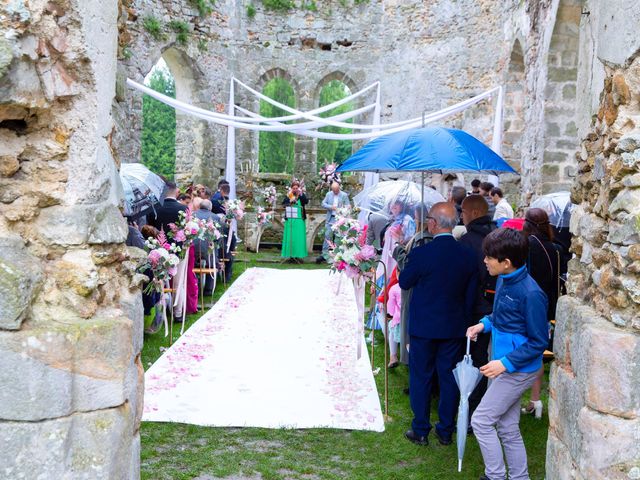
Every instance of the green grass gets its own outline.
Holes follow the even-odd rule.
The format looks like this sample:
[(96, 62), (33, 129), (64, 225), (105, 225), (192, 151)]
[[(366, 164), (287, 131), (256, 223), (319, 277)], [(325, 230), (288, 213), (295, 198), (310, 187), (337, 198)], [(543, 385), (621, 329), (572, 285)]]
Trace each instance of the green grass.
[[(469, 436), (462, 473), (457, 473), (457, 454), (455, 443), (447, 447), (441, 446), (430, 436), (431, 444), (427, 447), (415, 446), (404, 439), (403, 434), (410, 426), (412, 416), (408, 397), (401, 392), (408, 384), (408, 370), (402, 366), (390, 372), (389, 385), (390, 420), (384, 433), (322, 429), (298, 430), (275, 430), (255, 428), (209, 428), (189, 425), (145, 422), (141, 428), (142, 445), (141, 464), (142, 478), (149, 480), (207, 478), (290, 479), (322, 479), (387, 480), (398, 479), (415, 480), (477, 479), (483, 472), (482, 459), (475, 439)], [(545, 409), (545, 417), (540, 422), (528, 416), (521, 419), (521, 427), (529, 459), (530, 477), (534, 480), (543, 479), (548, 422)], [(296, 265), (272, 263), (280, 258), (276, 251), (265, 251), (258, 254), (239, 254), (234, 269), (234, 278), (251, 266), (275, 268), (327, 268), (312, 264)], [(168, 344), (162, 333), (146, 336), (142, 356), (146, 368), (161, 355), (160, 347)], [(382, 337), (377, 333), (375, 355), (376, 367), (382, 367)], [(375, 377), (382, 402), (384, 389), (383, 371)], [(432, 423), (437, 419), (436, 404), (432, 402)], [(187, 316), (187, 327), (193, 323), (199, 315)], [(215, 293), (216, 300), (224, 292), (221, 284)], [(211, 408), (215, 408), (215, 399), (203, 399), (211, 403)], [(174, 329), (174, 337), (178, 337), (179, 329)]]

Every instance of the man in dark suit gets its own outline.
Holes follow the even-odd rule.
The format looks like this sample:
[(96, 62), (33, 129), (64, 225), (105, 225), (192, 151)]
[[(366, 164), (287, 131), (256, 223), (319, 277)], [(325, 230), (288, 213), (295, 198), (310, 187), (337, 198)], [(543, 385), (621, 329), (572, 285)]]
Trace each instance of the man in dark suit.
[(466, 331), (471, 324), (471, 313), (476, 294), (478, 269), (474, 252), (456, 242), (451, 233), (458, 221), (454, 204), (443, 202), (434, 205), (427, 218), (429, 232), (435, 237), (430, 243), (413, 249), (409, 255), (407, 263), (398, 278), (401, 289), (414, 289), (409, 306), (411, 320), (409, 325), (410, 345), (409, 360), (410, 382), (410, 401), (414, 416), (411, 429), (404, 433), (407, 439), (419, 445), (427, 445), (430, 429), (430, 402), (433, 374), (437, 371), (440, 389), (439, 422), (435, 427), (436, 436), (442, 445), (451, 444), (455, 417), (458, 404), (459, 392), (452, 371), (463, 356)]
[(169, 181), (166, 184), (166, 195), (162, 206), (154, 213), (149, 214), (147, 218), (147, 223), (150, 224), (159, 230), (166, 232), (170, 231), (169, 224), (172, 223), (176, 223), (179, 218), (179, 212), (187, 210), (187, 207), (177, 201), (178, 189), (175, 183)]
[(218, 191), (211, 197), (212, 207), (212, 213), (217, 214), (225, 214), (224, 202), (227, 200), (230, 192), (229, 182), (223, 179), (218, 182)]

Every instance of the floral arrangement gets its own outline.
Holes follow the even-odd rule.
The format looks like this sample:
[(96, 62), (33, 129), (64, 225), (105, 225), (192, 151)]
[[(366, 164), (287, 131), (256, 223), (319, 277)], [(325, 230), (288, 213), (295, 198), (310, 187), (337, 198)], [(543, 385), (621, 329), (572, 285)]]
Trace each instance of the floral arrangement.
[(150, 269), (153, 275), (153, 281), (149, 282), (144, 292), (148, 294), (155, 290), (161, 293), (165, 281), (170, 279), (176, 274), (178, 265), (180, 261), (179, 255), (183, 249), (175, 243), (170, 243), (167, 239), (165, 233), (161, 231), (156, 239), (150, 237), (145, 242), (145, 246), (147, 250), (147, 257), (144, 264), (139, 267), (139, 271), (143, 272)]
[(276, 204), (277, 198), (277, 192), (275, 186), (270, 185), (259, 191), (259, 196), (265, 201), (267, 205), (271, 205), (272, 206)]
[(341, 182), (341, 178), (339, 173), (337, 171), (338, 166), (335, 162), (330, 164), (327, 164), (320, 169), (319, 174), (323, 183), (318, 186), (318, 188), (328, 187), (334, 181)]
[(236, 219), (234, 220), (240, 221), (244, 217), (244, 213), (245, 205), (241, 200), (234, 199), (232, 200), (227, 200), (225, 203), (226, 219), (231, 220)]
[(257, 208), (257, 218), (259, 226), (263, 228), (270, 226), (272, 222), (273, 218), (273, 211), (266, 211), (263, 207), (259, 206)]
[(188, 209), (184, 212), (179, 212), (179, 219), (177, 224), (169, 224), (170, 231), (170, 235), (175, 242), (183, 243), (182, 253), (181, 258), (184, 258), (184, 253), (195, 239), (197, 239), (208, 242), (209, 246), (209, 250), (213, 250), (216, 244), (222, 236), (216, 224), (211, 220), (207, 221), (194, 217), (190, 209)]
[(352, 217), (352, 211), (348, 208), (340, 209), (336, 212), (336, 220), (331, 228), (334, 234), (335, 239), (334, 243), (330, 244), (329, 257), (332, 271), (345, 272), (348, 278), (355, 278), (359, 276), (370, 276), (373, 268), (378, 260), (376, 251), (374, 247), (366, 244), (366, 238), (367, 226), (361, 227), (357, 219)]

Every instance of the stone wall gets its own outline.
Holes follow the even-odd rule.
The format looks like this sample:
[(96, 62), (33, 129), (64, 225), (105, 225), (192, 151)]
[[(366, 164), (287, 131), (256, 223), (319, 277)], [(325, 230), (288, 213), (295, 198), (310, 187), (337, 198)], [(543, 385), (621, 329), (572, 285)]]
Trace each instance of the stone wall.
[(569, 295), (559, 301), (555, 342), (556, 360), (552, 367), (549, 413), (550, 429), (547, 450), (547, 479), (640, 479), (640, 121), (640, 41), (636, 31), (640, 20), (640, 8), (636, 1), (603, 1), (591, 0), (585, 3), (580, 35), (581, 39), (578, 81), (579, 115), (576, 123), (582, 139), (572, 198), (579, 205), (572, 216), (571, 230), (575, 237), (572, 248), (576, 256), (570, 263)]
[(142, 309), (138, 288), (132, 283), (134, 263), (124, 244), (128, 229), (117, 207), (122, 192), (111, 148), (112, 123), (111, 108), (115, 83), (117, 38), (117, 2), (53, 0), (49, 2), (14, 0), (0, 7), (0, 114), (0, 359), (0, 436), (3, 446), (0, 455), (3, 478), (135, 479), (139, 477), (139, 425), (142, 402), (143, 373), (139, 355), (142, 343)]

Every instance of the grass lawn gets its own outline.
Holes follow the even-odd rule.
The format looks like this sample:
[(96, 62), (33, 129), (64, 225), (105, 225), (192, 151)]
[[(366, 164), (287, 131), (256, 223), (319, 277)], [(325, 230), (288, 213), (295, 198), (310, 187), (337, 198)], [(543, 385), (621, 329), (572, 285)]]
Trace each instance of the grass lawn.
[[(412, 416), (408, 397), (401, 392), (408, 384), (408, 370), (402, 366), (389, 373), (390, 420), (384, 433), (322, 429), (298, 430), (274, 430), (258, 428), (213, 428), (179, 424), (144, 422), (141, 428), (142, 447), (141, 472), (143, 479), (188, 479), (211, 480), (220, 478), (239, 479), (397, 479), (444, 480), (448, 479), (475, 480), (483, 473), (482, 458), (475, 438), (469, 436), (462, 473), (457, 474), (457, 454), (455, 443), (446, 447), (440, 446), (432, 434), (429, 447), (418, 447), (404, 439), (403, 434), (410, 426)], [(530, 477), (535, 480), (543, 479), (548, 422), (546, 413), (540, 422), (529, 416), (521, 418), (521, 427), (529, 458)], [(234, 279), (250, 266), (274, 268), (327, 268), (307, 263), (303, 265), (279, 264), (277, 252), (269, 251), (256, 254), (239, 254), (234, 269)], [(161, 355), (161, 348), (168, 343), (161, 332), (145, 336), (142, 358), (145, 369)], [(384, 388), (384, 378), (382, 370), (376, 379), (382, 403)], [(377, 367), (382, 367), (382, 349), (378, 348), (375, 357)], [(432, 403), (432, 423), (437, 419), (436, 404)], [(200, 315), (189, 315), (186, 324), (191, 325)], [(218, 299), (224, 290), (221, 284), (216, 290), (214, 298)], [(382, 346), (382, 335), (377, 335), (376, 346)], [(215, 399), (204, 399), (209, 402), (215, 409)], [(178, 338), (179, 328), (174, 328), (174, 337)]]

